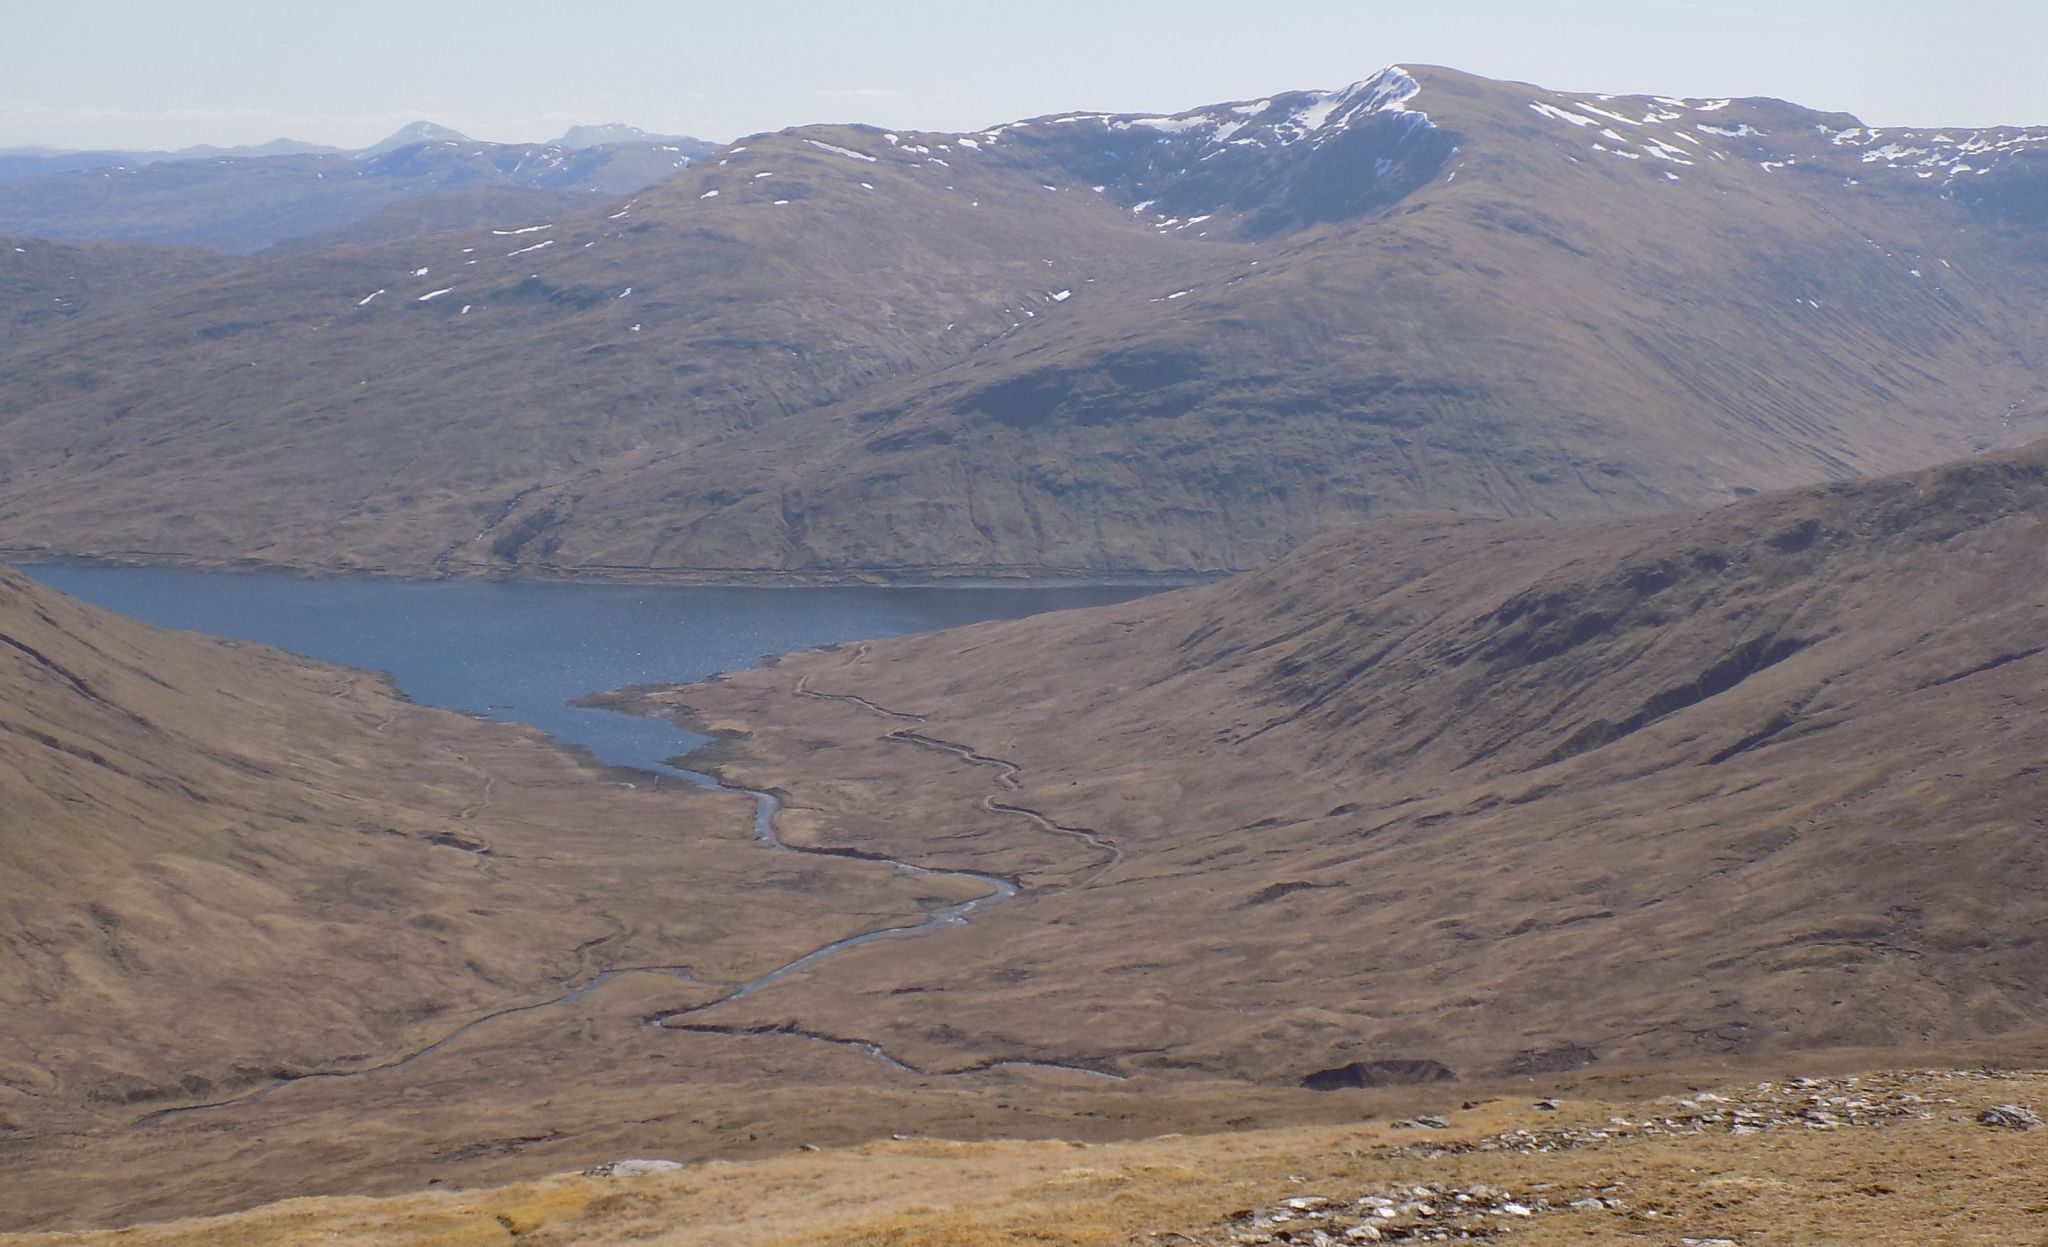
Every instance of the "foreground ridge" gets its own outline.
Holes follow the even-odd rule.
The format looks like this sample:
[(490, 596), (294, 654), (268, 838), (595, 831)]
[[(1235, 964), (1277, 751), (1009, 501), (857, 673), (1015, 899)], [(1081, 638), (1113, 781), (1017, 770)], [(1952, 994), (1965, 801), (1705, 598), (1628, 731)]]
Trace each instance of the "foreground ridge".
[[(424, 1241), (628, 1243), (940, 1243), (984, 1247), (1051, 1236), (1077, 1247), (1145, 1242), (1242, 1245), (1436, 1241), (1633, 1241), (1644, 1234), (1701, 1247), (1787, 1233), (1816, 1244), (1914, 1241), (2002, 1244), (2028, 1232), (2045, 1187), (2048, 1134), (1979, 1120), (2048, 1095), (2048, 1075), (2033, 1071), (1938, 1067), (1774, 1078), (1761, 1082), (1705, 1077), (1675, 1091), (1631, 1094), (1621, 1086), (1576, 1088), (1551, 1099), (1491, 1090), (1410, 1119), (1080, 1146), (1058, 1141), (968, 1143), (918, 1137), (701, 1167), (650, 1159), (601, 1164), (582, 1174), (505, 1187), (378, 1199), (298, 1200), (227, 1217), (64, 1236), (79, 1247), (116, 1240), (145, 1247), (203, 1237), (262, 1244), (337, 1234), (368, 1247)], [(800, 1184), (807, 1198), (759, 1209), (760, 1190)], [(44, 1236), (0, 1236), (9, 1247), (52, 1242)]]

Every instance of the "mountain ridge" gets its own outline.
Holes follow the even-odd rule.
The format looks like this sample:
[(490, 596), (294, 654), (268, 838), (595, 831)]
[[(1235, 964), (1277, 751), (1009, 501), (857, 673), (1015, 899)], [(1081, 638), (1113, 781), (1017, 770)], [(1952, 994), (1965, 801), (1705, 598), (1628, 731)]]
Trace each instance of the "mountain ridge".
[[(0, 148), (0, 180), (112, 166), (196, 160), (258, 158), (283, 155), (374, 155), (424, 141), (474, 142), (456, 129), (424, 119), (406, 124), (381, 139), (359, 147), (344, 147), (283, 137), (256, 144), (229, 145), (199, 144), (168, 150), (67, 148), (44, 145), (24, 145)], [(715, 146), (689, 136), (652, 134), (626, 123), (613, 123), (571, 126), (562, 136), (530, 145), (572, 147), (628, 142), (687, 143), (707, 150)]]
[[(112, 153), (50, 156), (42, 173), (0, 154), (0, 232), (42, 235), (62, 240), (200, 245), (239, 255), (340, 230), (389, 207), (404, 210), (428, 197), (490, 187), (574, 190), (602, 198), (636, 190), (680, 169), (709, 146), (688, 138), (619, 136), (603, 143), (495, 143), (472, 140), (448, 127), (420, 120), (362, 149), (337, 149), (284, 141), (250, 149), (193, 149), (176, 153)], [(420, 210), (443, 229), (477, 225), (494, 218), (458, 215), (444, 202)], [(390, 236), (370, 226), (368, 238)]]
[[(1899, 470), (2023, 441), (2048, 421), (2041, 221), (2018, 211), (2048, 132), (1875, 132), (1782, 102), (1581, 96), (1417, 66), (1333, 92), (1297, 92), (1165, 117), (1075, 114), (941, 136), (850, 126), (804, 127), (731, 145), (656, 187), (584, 214), (268, 262), (221, 284), (10, 349), (0, 417), (0, 546), (29, 554), (158, 555), (401, 574), (893, 577), (1211, 572), (1255, 566), (1329, 526), (1412, 509), (1560, 516), (1680, 509), (1818, 479)], [(207, 480), (233, 479), (232, 503), (202, 497), (181, 455), (135, 458), (125, 438), (199, 409), (228, 437)], [(105, 332), (134, 344), (87, 393), (50, 386), (39, 374)], [(225, 363), (253, 345), (309, 361), (299, 375), (242, 388)], [(339, 447), (403, 444), (411, 456), (395, 476)], [(244, 327), (219, 351), (179, 329), (225, 320)], [(421, 427), (419, 410), (461, 412), (454, 422)]]

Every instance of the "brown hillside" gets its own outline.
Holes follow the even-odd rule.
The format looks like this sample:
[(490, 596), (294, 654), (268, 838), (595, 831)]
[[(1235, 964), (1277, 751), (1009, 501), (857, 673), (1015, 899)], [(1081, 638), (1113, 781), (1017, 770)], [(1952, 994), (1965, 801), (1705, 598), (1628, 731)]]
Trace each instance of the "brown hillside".
[(712, 575), (801, 571), (863, 576), (1253, 567), (1328, 526), (1420, 508), (1523, 517), (1635, 513), (1725, 501), (1757, 490), (1920, 466), (2027, 439), (2044, 417), (2041, 219), (2027, 207), (2048, 131), (1869, 132), (1852, 119), (1767, 100), (1607, 99), (1421, 68), (1391, 71), (1339, 92), (1295, 92), (1168, 117), (1072, 115), (947, 136), (816, 126), (736, 143), (626, 204), (375, 247), (268, 259), (221, 280), (147, 293), (0, 347), (0, 544), (21, 549), (403, 571)]
[(1084, 1061), (1126, 1072), (1206, 1072), (1277, 1083), (1415, 1078), (1433, 1061), (1462, 1075), (1818, 1046), (1968, 1039), (2048, 1022), (2043, 749), (2048, 743), (2048, 444), (1929, 472), (1771, 496), (1701, 515), (1574, 524), (1414, 518), (1333, 534), (1256, 575), (1122, 605), (805, 655), (657, 698), (749, 736), (733, 744), (733, 774), (790, 788), (818, 841), (1022, 873), (1026, 896), (903, 960), (860, 950), (809, 978), (689, 1020), (739, 1030), (769, 1022), (880, 1041), (913, 1063), (997, 1054)]
[(104, 298), (133, 299), (142, 293), (211, 277), (235, 267), (235, 262), (201, 249), (110, 244), (76, 245), (36, 238), (0, 235), (0, 323), (5, 323), (11, 336), (49, 327), (97, 306)]
[[(159, 1109), (248, 1096), (304, 1075), (386, 1066), (486, 1015), (544, 1003), (615, 970), (608, 990), (697, 999), (843, 935), (925, 911), (927, 888), (870, 862), (767, 861), (746, 830), (752, 803), (732, 795), (635, 788), (523, 728), (410, 705), (374, 677), (253, 646), (158, 631), (83, 605), (0, 569), (0, 1014), (0, 1224), (69, 1215), (123, 1201), (209, 1198), (215, 1208), (256, 1182), (308, 1185), (371, 1163), (367, 1141), (353, 1160), (306, 1156), (208, 1171), (200, 1155), (138, 1125)], [(130, 1145), (173, 1169), (144, 1187), (101, 1183), (83, 1148)], [(447, 1120), (407, 1129), (390, 1115), (347, 1131), (446, 1138)], [(545, 1095), (542, 1080), (465, 1095), (465, 1107)], [(554, 1059), (571, 1025), (540, 1042)]]
[[(365, 678), (265, 651), (152, 632), (7, 579), (0, 754), (9, 932), (0, 954), (0, 1004), (14, 1020), (0, 1065), (1, 1228), (71, 1228), (231, 1210), (278, 1198), (512, 1181), (631, 1155), (724, 1160), (903, 1135), (1086, 1140), (1440, 1112), (1491, 1095), (1643, 1086), (1631, 1062), (1688, 1070), (1851, 1068), (1811, 1047), (1908, 1045), (1907, 1064), (1986, 1059), (1985, 1036), (2041, 1034), (2040, 665), (2048, 447), (1921, 474), (1763, 498), (1702, 516), (1565, 524), (1414, 517), (1331, 536), (1259, 575), (1111, 608), (791, 657), (783, 665), (637, 701), (754, 733), (723, 748), (729, 772), (783, 790), (783, 842), (1006, 874), (1020, 894), (915, 937), (857, 945), (734, 999), (733, 985), (847, 932), (901, 925), (989, 888), (843, 857), (775, 855), (749, 841), (738, 799), (622, 788), (517, 730), (407, 706)], [(1833, 1164), (1900, 1168), (1883, 1149)]]
[(486, 186), (422, 194), (399, 200), (373, 214), (327, 231), (284, 239), (267, 249), (270, 253), (295, 253), (336, 247), (385, 243), (456, 230), (479, 231), (509, 220), (541, 220), (582, 211), (592, 201), (590, 190), (523, 186)]

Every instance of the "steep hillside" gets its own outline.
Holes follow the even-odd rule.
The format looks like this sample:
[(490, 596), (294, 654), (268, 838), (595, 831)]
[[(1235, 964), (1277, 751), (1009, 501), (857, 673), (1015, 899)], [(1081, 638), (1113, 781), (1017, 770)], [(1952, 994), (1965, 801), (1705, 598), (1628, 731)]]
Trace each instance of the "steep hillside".
[[(624, 204), (325, 256), (280, 258), (190, 290), (158, 292), (0, 348), (0, 545), (23, 549), (426, 572), (901, 575), (1200, 570), (1255, 566), (1330, 525), (1421, 508), (1528, 517), (1636, 513), (1724, 501), (1764, 489), (1919, 466), (2022, 440), (2047, 426), (2048, 276), (2033, 199), (2048, 131), (1882, 132), (1777, 101), (1584, 97), (1437, 70), (1394, 70), (1337, 92), (1295, 92), (1168, 117), (1068, 115), (948, 136), (818, 126), (743, 141)], [(56, 380), (78, 359), (93, 360), (94, 388)]]
[[(792, 137), (702, 164), (648, 193), (588, 217), (511, 221), (473, 234), (280, 258), (1, 348), (9, 381), (0, 397), (0, 532), (15, 545), (248, 557), (278, 562), (429, 569), (447, 553), (516, 559), (547, 519), (574, 504), (561, 487), (630, 463), (655, 476), (680, 471), (751, 510), (777, 501), (759, 481), (779, 474), (791, 415), (962, 356), (1089, 272), (1121, 273), (1171, 244), (1132, 234), (1127, 213), (1090, 196), (1051, 196), (1044, 210), (996, 214), (920, 165), (870, 166)], [(727, 481), (691, 465), (718, 447), (753, 459), (752, 474)], [(119, 489), (83, 529), (77, 472)], [(91, 390), (46, 366), (55, 360), (90, 361)], [(276, 527), (252, 543), (241, 523), (260, 512)], [(154, 448), (140, 458), (122, 449), (140, 436)]]
[(817, 842), (1020, 874), (1026, 895), (908, 960), (857, 951), (811, 977), (689, 1019), (737, 1035), (765, 1025), (876, 1041), (905, 1062), (1048, 1055), (1124, 1072), (1330, 1085), (1802, 1048), (1965, 1040), (2048, 1023), (2044, 809), (2048, 796), (2048, 444), (1927, 472), (1760, 498), (1703, 515), (1563, 524), (1465, 519), (1393, 520), (1320, 539), (1262, 573), (1118, 606), (817, 653), (646, 700), (748, 735), (729, 746), (730, 773), (789, 788)]
[[(629, 142), (582, 148), (552, 145), (482, 143), (422, 122), (363, 152), (320, 152), (123, 162), (30, 177), (0, 178), (0, 231), (74, 240), (191, 244), (237, 254), (258, 251), (282, 241), (338, 229), (413, 197), (477, 187), (522, 187), (574, 191), (609, 198), (659, 181), (690, 163), (685, 147), (675, 143)], [(441, 221), (443, 229), (473, 221)]]
[[(0, 955), (0, 1169), (10, 1174), (0, 1219), (14, 1225), (34, 1210), (15, 1179), (47, 1160), (34, 1207), (85, 1207), (78, 1149), (95, 1133), (118, 1139), (148, 1113), (396, 1062), (483, 1017), (541, 1005), (621, 975), (686, 997), (753, 973), (889, 915), (920, 913), (919, 886), (870, 863), (826, 863), (805, 870), (798, 902), (747, 834), (751, 804), (737, 795), (638, 789), (557, 749), (532, 730), (409, 705), (375, 677), (256, 647), (158, 631), (80, 604), (0, 568)], [(234, 1178), (196, 1174), (193, 1180), (230, 1189)]]

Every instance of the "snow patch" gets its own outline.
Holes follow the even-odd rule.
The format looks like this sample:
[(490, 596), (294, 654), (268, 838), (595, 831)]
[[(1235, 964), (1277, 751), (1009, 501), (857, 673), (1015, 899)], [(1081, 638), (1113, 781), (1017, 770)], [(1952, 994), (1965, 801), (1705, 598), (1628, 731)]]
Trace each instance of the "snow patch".
[(1597, 127), (1600, 123), (1591, 118), (1539, 101), (1529, 104), (1530, 109), (1548, 117), (1582, 127)]
[(812, 139), (806, 139), (805, 142), (814, 147), (832, 154), (869, 163), (876, 163), (878, 158), (869, 154), (852, 149), (831, 144)]

